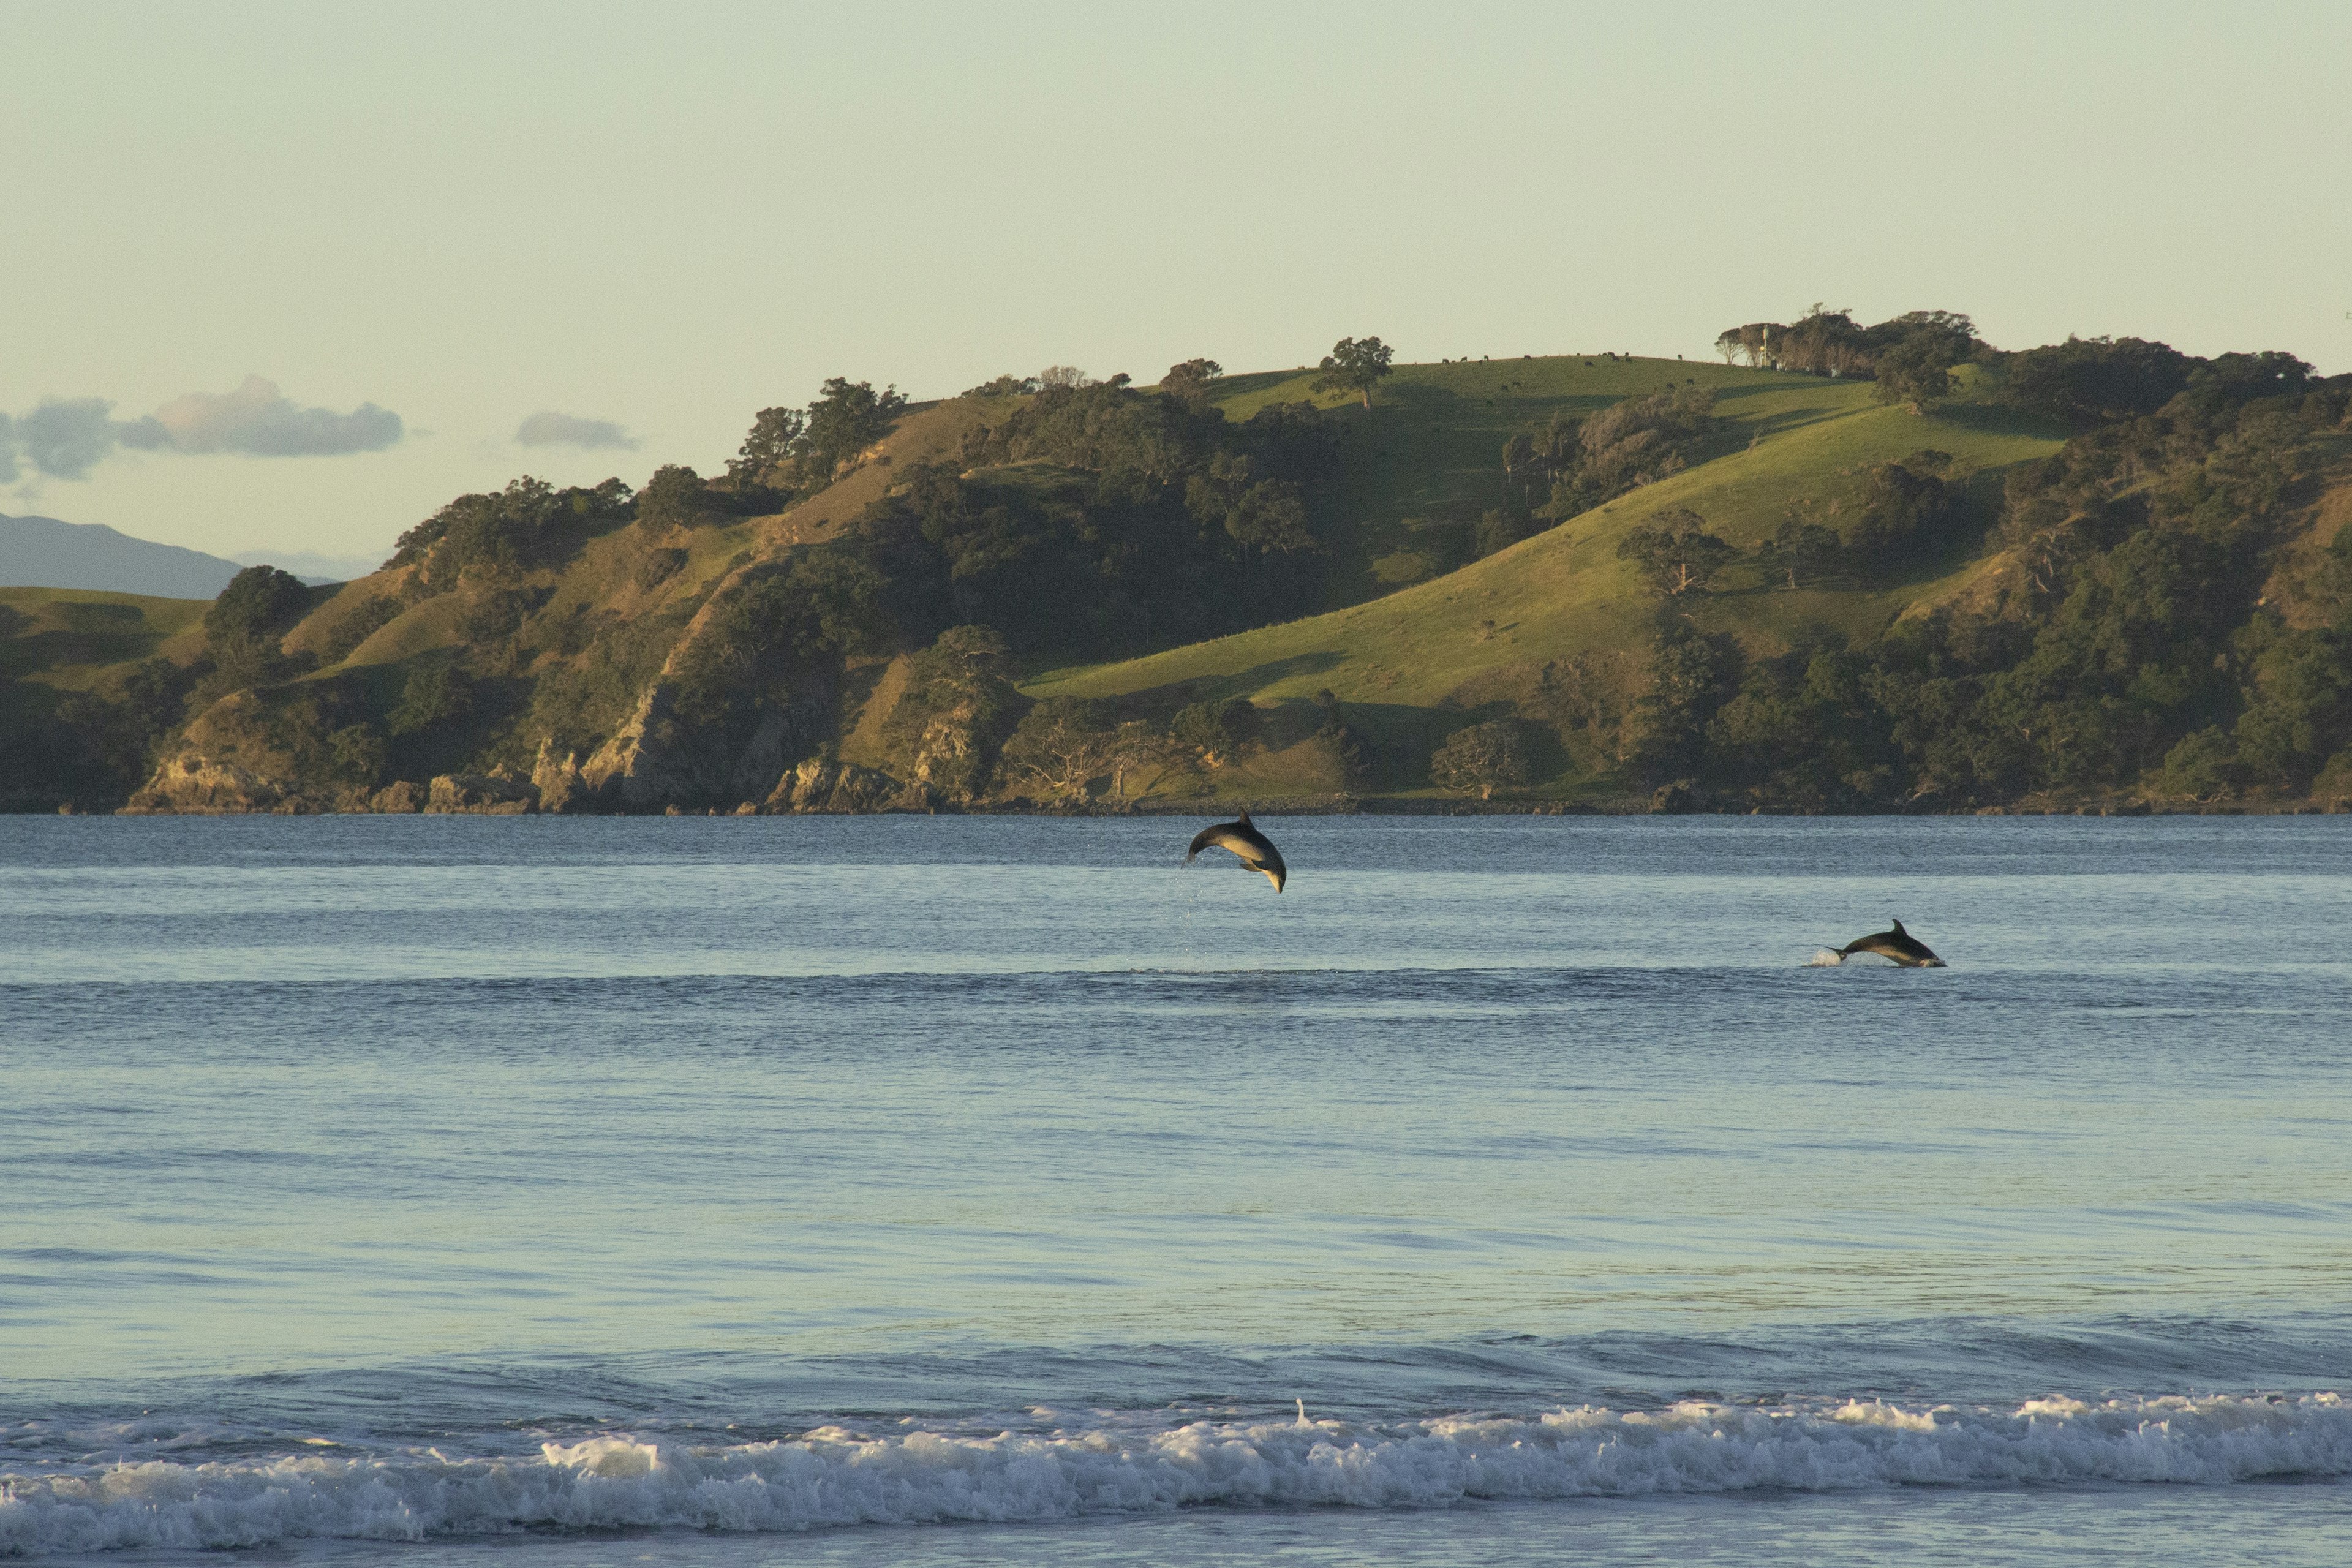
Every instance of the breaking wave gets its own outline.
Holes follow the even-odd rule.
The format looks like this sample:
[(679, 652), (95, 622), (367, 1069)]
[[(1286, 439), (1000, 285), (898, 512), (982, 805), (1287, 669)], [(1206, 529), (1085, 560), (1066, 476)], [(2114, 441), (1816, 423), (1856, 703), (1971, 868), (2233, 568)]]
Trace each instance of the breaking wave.
[(1131, 1416), (1030, 1433), (867, 1432), (830, 1425), (789, 1440), (706, 1447), (609, 1435), (505, 1457), (450, 1458), (430, 1448), (358, 1456), (324, 1451), (199, 1463), (162, 1460), (0, 1471), (0, 1555), (30, 1556), (127, 1548), (226, 1548), (326, 1538), (412, 1541), (550, 1529), (644, 1527), (769, 1532), (857, 1524), (1039, 1521), (1206, 1506), (1442, 1507), (1464, 1500), (2013, 1484), (2228, 1483), (2269, 1477), (2352, 1475), (2352, 1407), (2333, 1393), (2302, 1395), (2032, 1400), (2012, 1408), (1863, 1403), (1754, 1409), (1689, 1401), (1651, 1413), (1584, 1406), (1530, 1418), (1459, 1415), (1397, 1422), (1202, 1421), (1172, 1426)]

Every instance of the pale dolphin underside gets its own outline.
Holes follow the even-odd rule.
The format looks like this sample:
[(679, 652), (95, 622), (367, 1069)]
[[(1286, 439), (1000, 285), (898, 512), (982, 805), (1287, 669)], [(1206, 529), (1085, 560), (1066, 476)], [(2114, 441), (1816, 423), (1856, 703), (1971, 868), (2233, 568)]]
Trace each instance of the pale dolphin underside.
[(1188, 865), (1205, 848), (1224, 848), (1236, 856), (1244, 867), (1267, 877), (1279, 895), (1286, 880), (1286, 868), (1279, 851), (1255, 826), (1246, 808), (1236, 821), (1216, 825), (1202, 830), (1191, 842), (1185, 859)]
[(1864, 936), (1836, 951), (1840, 960), (1859, 953), (1873, 953), (1885, 957), (1904, 967), (1945, 967), (1943, 961), (1927, 947), (1907, 932), (1900, 920), (1893, 921), (1892, 930)]

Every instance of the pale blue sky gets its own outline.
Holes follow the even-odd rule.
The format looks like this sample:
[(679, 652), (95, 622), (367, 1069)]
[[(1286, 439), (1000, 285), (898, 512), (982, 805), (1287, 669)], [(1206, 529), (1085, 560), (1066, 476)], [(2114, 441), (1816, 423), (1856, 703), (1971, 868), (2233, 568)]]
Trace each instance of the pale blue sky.
[[(2352, 6), (2333, 5), (1010, 5), (78, 4), (0, 0), (0, 144), (10, 151), (0, 255), (0, 412), (23, 416), (46, 398), (107, 398), (118, 421), (266, 377), (297, 435), (371, 403), (401, 417), (394, 445), (342, 456), (247, 456), (184, 437), (211, 403), (69, 480), (25, 468), (0, 503), (215, 552), (373, 552), (451, 496), (532, 471), (561, 482), (643, 478), (663, 460), (717, 469), (762, 405), (804, 402), (835, 373), (930, 396), (1054, 362), (1151, 381), (1171, 361), (1205, 353), (1235, 370), (1309, 362), (1342, 334), (1380, 333), (1408, 357), (1603, 349), (1704, 356), (1720, 328), (1830, 301), (1872, 319), (1922, 306), (1966, 310), (2003, 347), (2104, 332), (2160, 336), (2190, 352), (2282, 347), (2333, 371), (2352, 368)], [(635, 449), (518, 445), (521, 421), (543, 411), (623, 426)]]

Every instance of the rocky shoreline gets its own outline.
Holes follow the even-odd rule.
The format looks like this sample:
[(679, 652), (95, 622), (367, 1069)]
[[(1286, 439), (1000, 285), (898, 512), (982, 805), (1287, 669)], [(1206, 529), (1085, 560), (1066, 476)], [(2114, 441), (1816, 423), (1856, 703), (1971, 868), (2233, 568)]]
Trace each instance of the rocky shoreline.
[(502, 773), (444, 774), (425, 783), (401, 781), (374, 791), (347, 790), (331, 798), (283, 788), (236, 763), (184, 753), (114, 815), (129, 816), (373, 815), (768, 816), (778, 816), (967, 815), (1095, 816), (1229, 815), (1244, 806), (1260, 816), (2087, 816), (2352, 815), (2352, 798), (2169, 800), (2137, 796), (2090, 800), (2030, 799), (1990, 805), (1927, 804), (1885, 811), (1830, 811), (1790, 805), (1711, 800), (1673, 784), (1650, 794), (1562, 798), (1459, 799), (1410, 795), (1213, 796), (1121, 801), (1041, 801), (1019, 796), (956, 802), (925, 784), (905, 784), (884, 772), (815, 759), (784, 771), (765, 796), (732, 806), (633, 804), (583, 784), (575, 761), (542, 762), (529, 779)]

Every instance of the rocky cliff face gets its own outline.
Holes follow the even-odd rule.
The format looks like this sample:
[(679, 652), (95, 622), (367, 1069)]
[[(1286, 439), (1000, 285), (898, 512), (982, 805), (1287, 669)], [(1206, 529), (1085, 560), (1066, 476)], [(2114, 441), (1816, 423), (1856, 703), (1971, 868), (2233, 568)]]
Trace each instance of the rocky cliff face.
[(783, 773), (762, 805), (767, 813), (860, 813), (897, 806), (905, 809), (928, 809), (936, 800), (918, 785), (914, 794), (887, 773), (853, 765), (812, 759)]
[(276, 811), (290, 800), (288, 786), (235, 761), (208, 756), (193, 750), (185, 750), (163, 763), (146, 786), (135, 794), (122, 810), (129, 815), (223, 815)]
[(438, 776), (432, 781), (424, 811), (428, 814), (451, 815), (526, 815), (540, 810), (540, 791), (530, 783), (491, 775), (464, 774)]
[(629, 721), (582, 763), (542, 757), (534, 773), (544, 797), (561, 801), (547, 809), (651, 813), (667, 808), (726, 808), (764, 797), (819, 737), (824, 700), (810, 691), (759, 712), (747, 735), (740, 737), (683, 722), (677, 713), (677, 688), (662, 680), (647, 690)]
[(256, 692), (239, 691), (217, 700), (190, 725), (176, 750), (161, 763), (147, 784), (132, 795), (123, 810), (133, 815), (207, 815), (333, 809), (338, 793), (331, 788), (305, 788), (301, 757), (273, 735), (268, 710)]

